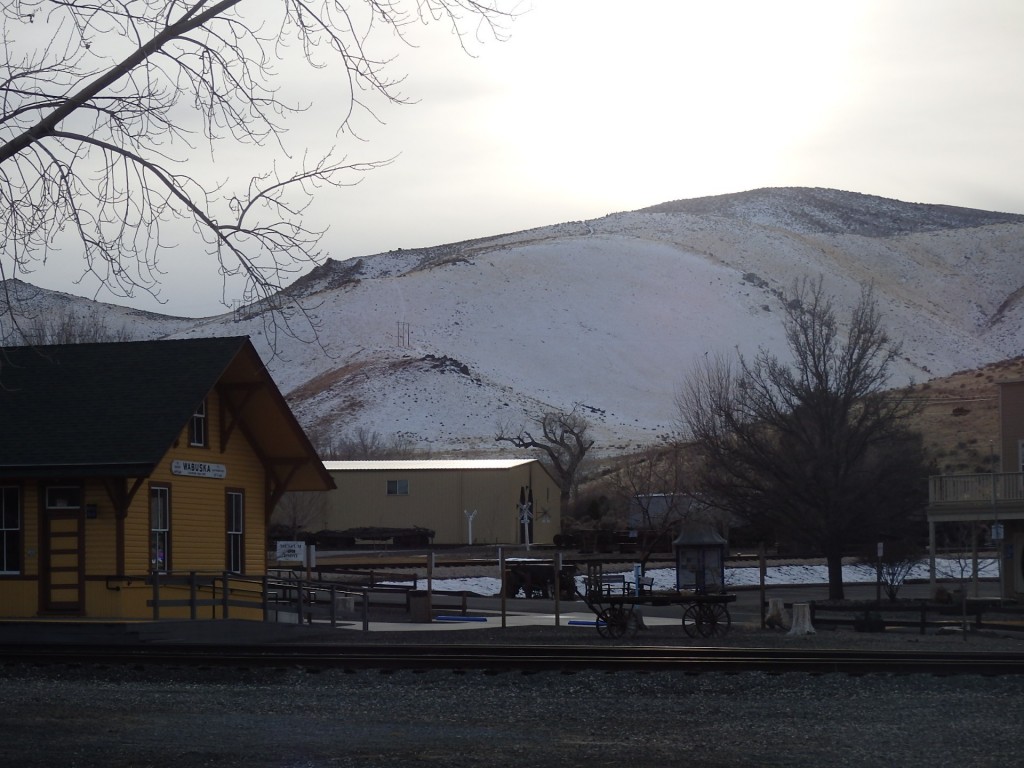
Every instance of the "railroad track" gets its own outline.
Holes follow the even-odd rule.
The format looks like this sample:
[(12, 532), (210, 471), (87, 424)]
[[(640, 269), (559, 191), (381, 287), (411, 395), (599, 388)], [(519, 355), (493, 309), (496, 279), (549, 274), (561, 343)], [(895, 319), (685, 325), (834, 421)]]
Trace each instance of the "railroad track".
[(82, 645), (0, 645), (0, 676), (5, 665), (18, 664), (49, 665), (146, 665), (253, 668), (283, 667), (402, 670), (558, 671), (565, 672), (592, 670), (648, 672), (672, 671), (696, 674), (715, 672), (749, 672), (826, 674), (833, 673), (856, 675), (872, 674), (991, 675), (1024, 674), (1024, 653), (984, 653), (918, 652), (798, 649), (664, 647), (660, 646), (544, 645), (270, 645), (233, 646), (188, 644), (184, 645), (112, 646)]

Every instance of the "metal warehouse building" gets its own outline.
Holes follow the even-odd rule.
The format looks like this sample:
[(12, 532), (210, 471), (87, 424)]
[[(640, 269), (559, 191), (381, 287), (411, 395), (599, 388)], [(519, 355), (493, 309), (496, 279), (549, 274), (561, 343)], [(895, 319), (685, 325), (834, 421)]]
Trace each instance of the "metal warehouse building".
[[(498, 460), (327, 461), (323, 464), (335, 482), (336, 490), (328, 492), (323, 527), (332, 530), (345, 530), (369, 527), (406, 528), (425, 528), (435, 531), (433, 544), (441, 545), (534, 543), (549, 544), (560, 530), (559, 486), (540, 462), (532, 459)], [(525, 516), (522, 501), (528, 505)]]

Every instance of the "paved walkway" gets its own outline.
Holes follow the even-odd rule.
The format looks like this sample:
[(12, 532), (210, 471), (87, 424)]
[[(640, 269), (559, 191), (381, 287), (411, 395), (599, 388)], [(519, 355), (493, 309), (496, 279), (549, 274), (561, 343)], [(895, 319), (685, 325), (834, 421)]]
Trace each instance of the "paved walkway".
[[(328, 622), (317, 621), (311, 626), (299, 627), (295, 624), (242, 621), (171, 621), (149, 622), (29, 620), (0, 620), (0, 643), (49, 642), (100, 642), (111, 644), (139, 642), (206, 642), (251, 643), (288, 641), (300, 634), (306, 639), (333, 631)], [(450, 599), (451, 608), (438, 607), (446, 600), (439, 594), (436, 598), (431, 621), (412, 621), (402, 605), (393, 609), (394, 621), (369, 621), (368, 632), (419, 632), (428, 631), (453, 632), (506, 627), (533, 626), (563, 626), (568, 630), (594, 631), (595, 617), (582, 601), (561, 601), (557, 606), (553, 600), (505, 599), (503, 620), (501, 598), (467, 597), (467, 615), (461, 615), (461, 600)], [(761, 591), (755, 588), (736, 590), (737, 600), (729, 605), (733, 627), (758, 628), (761, 620)], [(781, 599), (787, 604), (827, 599), (827, 587), (823, 585), (797, 585), (767, 588), (766, 599)], [(683, 609), (680, 605), (662, 606), (644, 605), (642, 609), (645, 624), (652, 627), (667, 625), (679, 626)], [(875, 585), (846, 585), (845, 592), (848, 599), (873, 599), (876, 594)], [(901, 589), (899, 597), (922, 598), (930, 595), (929, 584), (908, 584)], [(338, 628), (363, 630), (360, 617), (349, 614), (337, 622)], [(998, 594), (998, 583), (983, 580), (978, 586), (978, 596), (992, 597)]]
[[(469, 616), (462, 616), (458, 607), (447, 610), (435, 607), (432, 622), (412, 622), (403, 613), (401, 621), (369, 621), (369, 631), (454, 631), (506, 626), (556, 626), (577, 627), (593, 631), (595, 617), (582, 601), (560, 601), (557, 609), (553, 600), (521, 599), (505, 600), (505, 616), (503, 625), (500, 598), (469, 598), (467, 602)], [(761, 589), (736, 589), (737, 600), (729, 605), (733, 626), (760, 627), (761, 618)], [(793, 585), (766, 588), (766, 599), (781, 599), (788, 604), (828, 599), (827, 585)], [(650, 626), (680, 625), (682, 606), (646, 606), (642, 607), (644, 622)], [(845, 598), (857, 600), (875, 599), (876, 585), (857, 584), (845, 586)], [(899, 593), (900, 598), (925, 598), (931, 595), (930, 585), (924, 584), (904, 584)], [(993, 581), (980, 581), (978, 587), (978, 596), (991, 597), (998, 595), (998, 584)], [(361, 628), (361, 622), (345, 622), (346, 628)], [(882, 590), (882, 602), (887, 598)], [(975, 595), (969, 586), (969, 595)]]

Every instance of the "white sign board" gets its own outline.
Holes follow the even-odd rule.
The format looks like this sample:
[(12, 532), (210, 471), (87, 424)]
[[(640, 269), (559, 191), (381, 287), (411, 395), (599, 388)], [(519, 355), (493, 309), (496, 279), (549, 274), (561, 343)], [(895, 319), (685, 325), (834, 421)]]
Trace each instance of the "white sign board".
[(227, 473), (225, 465), (181, 460), (176, 460), (172, 462), (171, 468), (172, 474), (182, 476), (188, 476), (221, 479), (225, 478)]
[(278, 541), (276, 545), (276, 557), (277, 561), (291, 561), (304, 562), (306, 558), (306, 546), (305, 542), (299, 541)]

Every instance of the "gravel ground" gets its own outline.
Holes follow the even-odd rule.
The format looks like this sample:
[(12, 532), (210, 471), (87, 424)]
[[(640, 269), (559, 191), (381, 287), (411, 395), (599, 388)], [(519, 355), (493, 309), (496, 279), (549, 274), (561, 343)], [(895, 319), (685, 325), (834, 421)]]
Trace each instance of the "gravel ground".
[[(770, 674), (606, 673), (364, 672), (278, 670), (43, 667), (0, 666), (0, 749), (3, 765), (90, 768), (94, 766), (169, 767), (226, 766), (312, 768), (323, 766), (560, 766), (742, 766), (1007, 766), (1019, 764), (1021, 727), (1024, 716), (1024, 678)], [(835, 631), (800, 637), (742, 629), (731, 632), (722, 644), (754, 646), (883, 647), (986, 651), (1022, 650), (1021, 639), (986, 635), (969, 637)], [(472, 643), (594, 642), (598, 633), (546, 626), (448, 632), (336, 633), (337, 642)], [(643, 631), (634, 643), (681, 643), (678, 627)]]
[[(983, 651), (1024, 653), (1024, 632), (969, 631), (966, 635), (957, 630), (929, 631), (923, 636), (915, 629), (890, 629), (880, 633), (863, 633), (845, 629), (820, 629), (813, 635), (791, 636), (783, 629), (771, 631), (735, 624), (726, 635), (711, 639), (689, 638), (677, 623), (654, 625), (640, 631), (632, 638), (613, 641), (621, 645), (647, 645), (775, 647), (867, 648), (979, 652)], [(448, 631), (403, 629), (399, 631), (362, 632), (355, 624), (352, 629), (312, 630), (306, 641), (357, 644), (371, 642), (430, 644), (443, 643), (507, 643), (608, 644), (612, 641), (601, 638), (594, 627), (514, 626), (501, 628), (496, 619), (486, 626), (478, 625)]]

